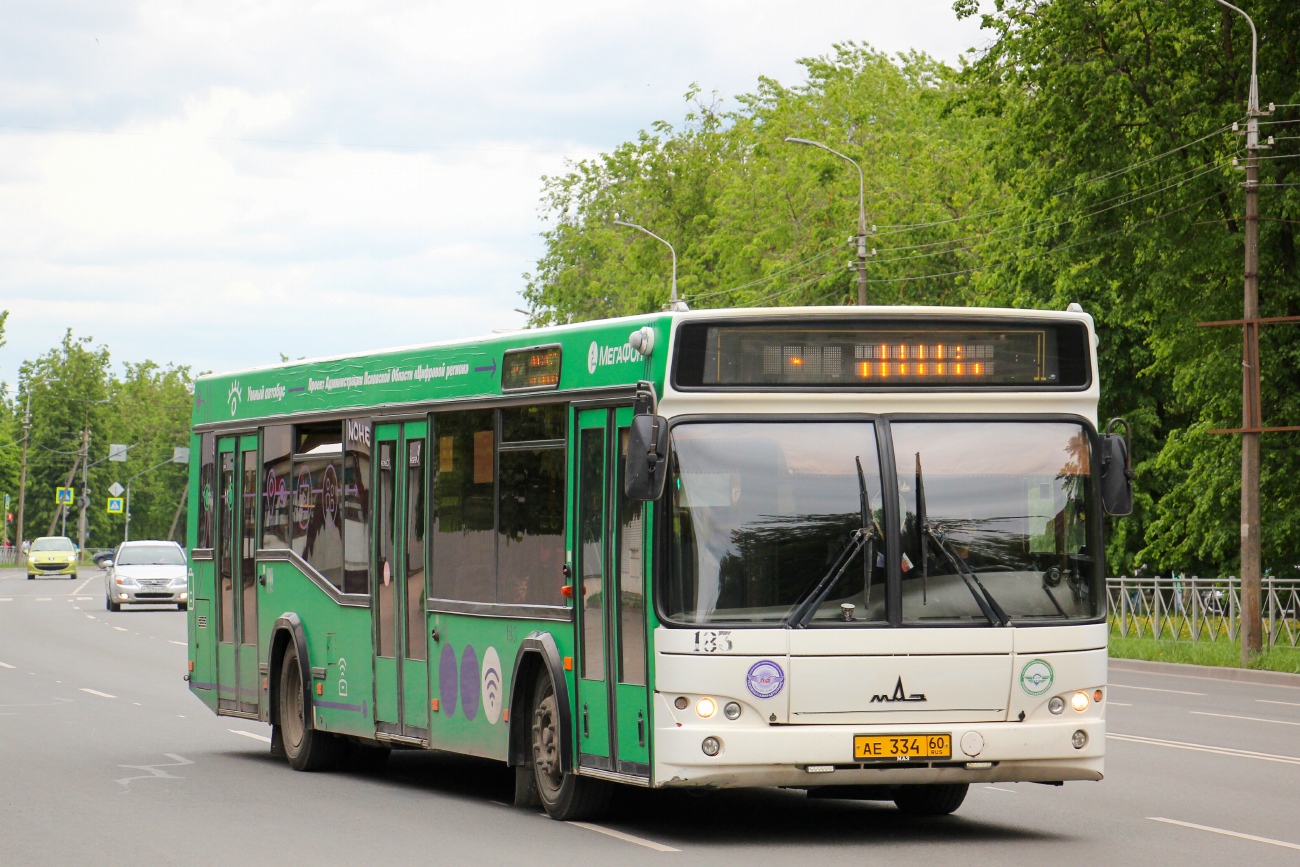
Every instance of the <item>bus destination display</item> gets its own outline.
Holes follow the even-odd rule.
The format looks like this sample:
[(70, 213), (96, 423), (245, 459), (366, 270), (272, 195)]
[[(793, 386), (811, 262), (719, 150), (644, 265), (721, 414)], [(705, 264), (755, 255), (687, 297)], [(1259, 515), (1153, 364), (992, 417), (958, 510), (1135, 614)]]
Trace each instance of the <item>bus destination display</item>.
[(504, 354), (502, 372), (502, 391), (554, 389), (559, 386), (561, 363), (561, 352), (559, 346), (548, 346), (509, 351)]
[(780, 323), (710, 325), (702, 323), (684, 325), (679, 334), (676, 374), (677, 387), (884, 387), (923, 388), (1012, 387), (1049, 388), (1086, 386), (1089, 372), (1085, 329), (1081, 323), (1000, 323), (993, 325), (933, 322), (820, 324), (814, 326)]

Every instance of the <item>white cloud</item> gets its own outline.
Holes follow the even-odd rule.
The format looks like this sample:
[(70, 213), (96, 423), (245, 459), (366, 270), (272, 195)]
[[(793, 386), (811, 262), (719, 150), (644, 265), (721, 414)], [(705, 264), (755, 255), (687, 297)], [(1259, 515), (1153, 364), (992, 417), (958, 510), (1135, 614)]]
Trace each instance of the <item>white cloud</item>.
[(541, 176), (627, 139), (655, 120), (681, 118), (681, 96), (692, 82), (730, 96), (752, 89), (760, 73), (789, 81), (798, 76), (797, 58), (828, 52), (834, 42), (855, 39), (891, 52), (916, 47), (951, 61), (981, 38), (973, 22), (955, 22), (947, 0), (851, 2), (844, 0), (722, 2), (598, 3), (216, 2), (70, 0), (11, 5), (1, 35), (0, 124), (0, 308), (12, 311), (0, 360), (0, 380), (14, 380), (18, 363), (54, 345), (67, 326), (109, 344), (118, 359), (171, 361), (217, 370), (266, 363), (284, 352), (296, 357), (466, 336), (520, 323), (518, 290), (541, 250), (537, 204)]

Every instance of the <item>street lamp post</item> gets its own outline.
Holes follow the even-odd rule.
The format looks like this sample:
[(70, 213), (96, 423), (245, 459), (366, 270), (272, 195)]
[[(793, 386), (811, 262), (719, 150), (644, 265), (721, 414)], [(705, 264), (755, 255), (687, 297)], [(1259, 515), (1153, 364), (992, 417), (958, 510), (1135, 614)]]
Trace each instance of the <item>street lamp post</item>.
[(669, 248), (672, 258), (672, 277), (669, 308), (673, 312), (684, 311), (689, 309), (685, 302), (679, 299), (677, 293), (677, 262), (675, 249), (671, 243), (641, 225), (616, 219), (612, 222), (618, 225), (636, 229), (659, 241)]
[(867, 237), (867, 224), (865, 214), (865, 190), (864, 175), (859, 163), (850, 157), (831, 148), (825, 144), (817, 141), (795, 137), (785, 137), (786, 142), (816, 147), (828, 152), (852, 164), (859, 174), (859, 205), (857, 241), (857, 258), (856, 269), (858, 276), (858, 306), (867, 305), (866, 283)]

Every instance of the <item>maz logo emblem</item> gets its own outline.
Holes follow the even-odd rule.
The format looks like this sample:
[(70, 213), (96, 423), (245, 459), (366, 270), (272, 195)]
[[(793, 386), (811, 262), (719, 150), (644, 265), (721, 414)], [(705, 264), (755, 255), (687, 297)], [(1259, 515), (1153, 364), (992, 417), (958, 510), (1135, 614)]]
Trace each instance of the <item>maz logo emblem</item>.
[(873, 696), (870, 703), (874, 703), (881, 702), (885, 703), (904, 702), (927, 702), (926, 696), (924, 693), (907, 695), (903, 686), (900, 675), (892, 695), (878, 694)]

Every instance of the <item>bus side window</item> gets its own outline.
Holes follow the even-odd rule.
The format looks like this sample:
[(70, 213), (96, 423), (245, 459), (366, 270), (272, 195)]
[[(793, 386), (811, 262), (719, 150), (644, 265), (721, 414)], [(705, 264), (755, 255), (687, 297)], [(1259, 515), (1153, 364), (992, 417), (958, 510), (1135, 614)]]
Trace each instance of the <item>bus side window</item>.
[(495, 501), (495, 413), (492, 409), (435, 413), (435, 443), (431, 457), (434, 463), (434, 476), (431, 595), (435, 598), (480, 602), (496, 602)]

